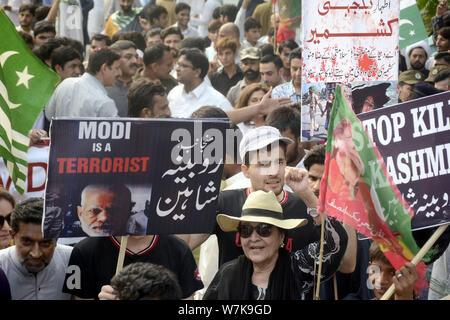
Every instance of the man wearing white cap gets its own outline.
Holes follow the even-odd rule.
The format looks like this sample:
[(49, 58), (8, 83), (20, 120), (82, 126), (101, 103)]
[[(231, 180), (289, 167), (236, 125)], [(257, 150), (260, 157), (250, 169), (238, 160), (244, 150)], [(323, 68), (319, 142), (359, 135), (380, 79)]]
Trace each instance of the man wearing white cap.
[[(242, 189), (222, 191), (219, 195), (217, 213), (240, 217), (244, 202), (250, 193), (258, 190), (273, 191), (283, 209), (283, 213), (287, 219), (306, 219), (309, 223), (300, 230), (288, 230), (286, 234), (286, 242), (285, 249), (290, 252), (294, 252), (319, 239), (320, 233), (318, 226), (321, 222), (317, 212), (318, 199), (308, 187), (307, 171), (299, 168), (286, 167), (286, 146), (294, 142), (290, 139), (282, 136), (277, 128), (267, 126), (263, 126), (248, 131), (243, 137), (240, 144), (240, 155), (243, 162), (241, 169), (245, 176), (251, 180), (251, 187)], [(213, 233), (217, 235), (219, 247), (219, 266), (238, 257), (243, 253), (238, 232), (224, 232), (216, 224)], [(195, 248), (207, 239), (209, 235), (189, 235), (181, 237), (187, 241), (191, 248)], [(285, 182), (295, 192), (293, 193), (282, 190)]]

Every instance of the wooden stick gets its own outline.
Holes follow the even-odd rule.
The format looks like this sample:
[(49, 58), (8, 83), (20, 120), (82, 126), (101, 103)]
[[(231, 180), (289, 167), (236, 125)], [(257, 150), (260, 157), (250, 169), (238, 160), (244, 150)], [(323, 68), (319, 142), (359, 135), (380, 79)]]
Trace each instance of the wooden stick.
[(120, 248), (117, 265), (116, 268), (116, 275), (122, 270), (123, 266), (126, 249), (127, 246), (128, 236), (122, 236), (121, 239), (120, 244)]
[(439, 300), (450, 300), (450, 295), (448, 295), (444, 297)]
[(338, 300), (338, 290), (337, 283), (336, 272), (333, 276), (334, 286), (334, 290), (335, 300)]
[[(444, 224), (446, 225), (441, 225), (434, 233), (417, 254), (412, 260), (411, 263), (415, 265), (417, 265), (422, 259), (446, 229), (449, 225), (450, 224)], [(393, 283), (381, 298), (380, 300), (389, 300), (392, 295), (395, 291), (395, 286)]]
[(272, 15), (273, 13), (273, 22), (274, 32), (273, 45), (274, 55), (278, 54), (277, 53), (277, 33), (276, 22), (276, 18), (275, 14), (276, 14), (275, 6), (275, 2), (273, 2)]
[(318, 275), (317, 286), (315, 294), (314, 300), (319, 300), (320, 285), (321, 279), (320, 280), (322, 269), (323, 249), (324, 244), (324, 240), (325, 218), (324, 219), (325, 214), (322, 214), (321, 217), (321, 232), (320, 249), (319, 260)]

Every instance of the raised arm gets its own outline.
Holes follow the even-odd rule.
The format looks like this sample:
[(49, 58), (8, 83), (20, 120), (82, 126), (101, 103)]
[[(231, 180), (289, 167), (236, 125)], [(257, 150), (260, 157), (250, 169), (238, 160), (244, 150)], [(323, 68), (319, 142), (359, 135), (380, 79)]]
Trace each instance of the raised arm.
[[(323, 252), (322, 266), (321, 281), (326, 281), (338, 270), (345, 253), (348, 239), (347, 234), (340, 222), (333, 218), (325, 217), (324, 247)], [(320, 239), (299, 250), (291, 254), (293, 263), (294, 271), (300, 281), (301, 288), (312, 288), (314, 282), (315, 274), (314, 264), (319, 262)]]

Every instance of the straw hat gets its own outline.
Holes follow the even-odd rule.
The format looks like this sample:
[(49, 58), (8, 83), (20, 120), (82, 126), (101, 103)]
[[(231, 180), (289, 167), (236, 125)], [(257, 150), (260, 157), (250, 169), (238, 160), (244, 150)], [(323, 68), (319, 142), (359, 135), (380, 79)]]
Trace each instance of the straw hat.
[(261, 190), (250, 193), (250, 194), (244, 204), (242, 210), (241, 217), (238, 217), (221, 214), (217, 215), (216, 219), (220, 227), (224, 232), (237, 231), (238, 226), (241, 221), (265, 223), (273, 225), (283, 229), (292, 229), (303, 226), (309, 222), (305, 219), (284, 219), (282, 208), (277, 199), (273, 191), (265, 192)]

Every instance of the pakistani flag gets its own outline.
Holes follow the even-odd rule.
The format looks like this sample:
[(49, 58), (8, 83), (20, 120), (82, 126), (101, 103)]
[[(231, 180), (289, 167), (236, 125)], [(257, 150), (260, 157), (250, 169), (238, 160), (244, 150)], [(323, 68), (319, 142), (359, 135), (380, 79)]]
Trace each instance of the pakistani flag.
[[(325, 169), (321, 182), (319, 202), (319, 211), (324, 212), (351, 226), (377, 243), (394, 268), (398, 270), (408, 261), (412, 260), (419, 250), (411, 232), (411, 219), (414, 214), (410, 207), (403, 199), (398, 189), (387, 172), (383, 159), (345, 98), (339, 84), (335, 91), (335, 97), (330, 117), (326, 149)], [(421, 261), (416, 268), (420, 280), (415, 284), (418, 291), (426, 286), (425, 274), (426, 266)], [(433, 254), (429, 251), (427, 256)]]
[(28, 134), (38, 116), (51, 96), (55, 87), (59, 80), (59, 76), (52, 70), (45, 65), (32, 53), (2, 9), (0, 9), (0, 27), (1, 33), (0, 50), (0, 155), (4, 161), (17, 191), (22, 194), (24, 193), (26, 176), (28, 172), (27, 159), (27, 153), (29, 142)]
[(410, 45), (425, 39), (428, 38), (428, 35), (424, 24), (418, 7), (415, 0), (401, 0), (400, 5), (400, 17), (399, 46), (400, 50)]

